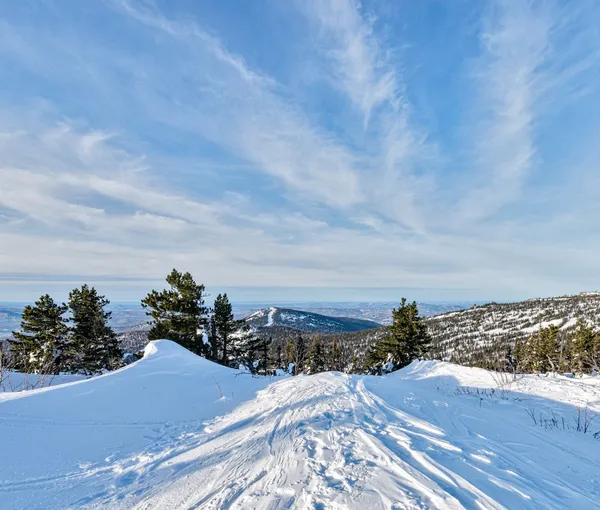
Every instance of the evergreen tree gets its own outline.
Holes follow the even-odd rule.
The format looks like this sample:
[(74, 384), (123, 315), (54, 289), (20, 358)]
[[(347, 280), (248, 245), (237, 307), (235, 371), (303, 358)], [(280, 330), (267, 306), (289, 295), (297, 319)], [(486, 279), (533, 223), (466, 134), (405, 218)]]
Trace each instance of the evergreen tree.
[(96, 374), (105, 369), (109, 370), (118, 368), (121, 364), (122, 353), (115, 333), (108, 324), (112, 312), (104, 311), (109, 302), (104, 296), (98, 294), (95, 288), (84, 285), (79, 289), (72, 290), (69, 295), (69, 307), (73, 316), (68, 320), (73, 324), (70, 330), (70, 337), (65, 349), (65, 356), (69, 369), (74, 372), (89, 374)]
[(318, 335), (315, 336), (309, 348), (307, 355), (307, 364), (306, 368), (308, 374), (314, 374), (325, 371), (325, 358), (322, 346)]
[(213, 361), (219, 361), (221, 360), (219, 352), (219, 341), (217, 333), (215, 318), (213, 313), (208, 320), (208, 330), (207, 334), (210, 353), (207, 357)]
[(189, 272), (181, 273), (174, 269), (166, 278), (170, 288), (159, 292), (152, 290), (142, 302), (142, 307), (147, 310), (146, 314), (152, 318), (150, 330), (148, 336), (149, 340), (166, 339), (174, 341), (191, 351), (199, 355), (210, 356), (210, 347), (203, 342), (203, 335), (207, 325), (207, 309), (205, 305), (204, 285), (198, 285)]
[(588, 326), (583, 320), (579, 320), (576, 329), (572, 339), (572, 369), (579, 373), (588, 373), (597, 368), (600, 355), (600, 342), (599, 333), (595, 333), (592, 327)]
[(268, 353), (271, 342), (271, 338), (262, 338), (253, 334), (251, 334), (245, 344), (245, 352), (243, 356), (245, 359), (246, 366), (254, 373), (266, 375), (268, 368)]
[(293, 340), (289, 340), (286, 342), (285, 349), (285, 369), (289, 371), (289, 364), (294, 363), (294, 359), (295, 343)]
[[(282, 347), (281, 343), (278, 343), (276, 347), (276, 353), (275, 358), (276, 368), (281, 369), (283, 368), (282, 363), (283, 363), (282, 354)], [(271, 337), (270, 340), (272, 341)]]
[(330, 370), (335, 371), (343, 371), (345, 367), (344, 366), (344, 359), (341, 347), (336, 337), (335, 339), (334, 337), (329, 355), (329, 360), (328, 364)]
[(300, 333), (293, 344), (293, 349), (292, 353), (294, 366), (294, 376), (304, 372), (307, 352), (306, 342)]
[(523, 370), (522, 364), (524, 356), (524, 344), (522, 338), (518, 338), (515, 342), (514, 348), (512, 352), (513, 366), (512, 372), (519, 372)]
[(271, 346), (272, 342), (272, 337), (267, 338), (260, 347), (261, 360), (262, 368), (264, 372), (264, 376), (268, 374), (269, 364), (269, 350)]
[(504, 371), (511, 373), (516, 373), (518, 364), (515, 356), (514, 351), (510, 346), (508, 346), (506, 352), (504, 367)]
[(229, 361), (229, 357), (231, 353), (231, 334), (240, 329), (241, 325), (240, 321), (235, 321), (232, 309), (232, 305), (229, 301), (227, 294), (219, 294), (215, 300), (213, 307), (213, 320), (215, 325), (216, 339), (218, 343), (218, 350), (221, 356), (221, 363), (227, 365)]
[(9, 340), (13, 361), (17, 370), (32, 373), (58, 373), (61, 369), (62, 353), (67, 337), (68, 328), (67, 321), (63, 316), (68, 309), (67, 305), (55, 303), (51, 297), (47, 294), (40, 297), (33, 306), (27, 305), (22, 313), (21, 324), (21, 331), (13, 333), (13, 340)]
[(555, 372), (557, 371), (560, 363), (561, 347), (559, 339), (559, 328), (553, 324), (548, 327), (541, 330), (540, 335), (540, 366), (540, 370), (542, 373), (546, 373), (550, 371)]
[(406, 299), (402, 298), (400, 306), (392, 312), (393, 323), (388, 328), (388, 334), (376, 344), (374, 348), (369, 351), (367, 358), (367, 364), (371, 370), (376, 372), (397, 370), (407, 365), (412, 361), (424, 355), (427, 351), (431, 342), (431, 338), (427, 331), (427, 326), (423, 318), (419, 316), (416, 302), (408, 304)]

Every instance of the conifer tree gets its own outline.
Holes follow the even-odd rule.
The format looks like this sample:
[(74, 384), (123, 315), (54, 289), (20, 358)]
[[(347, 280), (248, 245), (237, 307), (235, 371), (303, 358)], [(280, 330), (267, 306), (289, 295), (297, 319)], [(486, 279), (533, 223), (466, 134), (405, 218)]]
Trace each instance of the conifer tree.
[(216, 335), (216, 340), (218, 343), (218, 349), (221, 354), (221, 363), (227, 366), (231, 352), (231, 334), (240, 329), (241, 325), (240, 321), (235, 321), (231, 303), (229, 301), (227, 294), (219, 294), (215, 300), (213, 307), (213, 314), (212, 319), (214, 322)]
[(262, 338), (251, 333), (245, 344), (245, 350), (244, 357), (246, 366), (254, 373), (262, 373), (263, 375), (267, 375), (268, 365), (268, 353), (271, 342), (271, 338)]
[(111, 315), (111, 311), (104, 311), (109, 302), (105, 296), (98, 294), (95, 288), (84, 285), (79, 289), (72, 290), (69, 295), (69, 306), (72, 316), (69, 320), (71, 324), (69, 341), (65, 348), (65, 358), (70, 370), (74, 372), (89, 374), (96, 374), (105, 369), (109, 370), (118, 368), (121, 364), (122, 353), (115, 333), (108, 324)]
[(293, 354), (292, 352), (294, 367), (294, 376), (304, 372), (307, 352), (306, 341), (300, 333), (293, 344)]
[(581, 319), (577, 324), (576, 329), (572, 339), (572, 366), (573, 370), (579, 373), (589, 373), (594, 368), (598, 366), (598, 360), (600, 353), (598, 348), (600, 343), (599, 333), (594, 333), (593, 328), (589, 326)]
[(514, 348), (512, 353), (513, 361), (513, 371), (516, 372), (522, 371), (522, 364), (524, 356), (524, 344), (522, 338), (518, 338), (515, 342)]
[(219, 342), (214, 315), (214, 312), (208, 320), (207, 334), (210, 354), (206, 356), (213, 361), (220, 361), (221, 359), (219, 352)]
[(431, 342), (431, 338), (427, 331), (427, 325), (419, 314), (416, 302), (408, 304), (406, 299), (402, 298), (400, 306), (392, 312), (393, 323), (388, 328), (388, 334), (377, 343), (367, 356), (367, 364), (371, 370), (379, 373), (383, 370), (397, 370), (407, 365), (412, 361), (424, 355), (427, 351)]
[(550, 371), (555, 372), (558, 370), (560, 360), (561, 348), (559, 337), (559, 328), (553, 324), (546, 328), (543, 328), (540, 332), (540, 370), (542, 373), (546, 373)]
[(322, 346), (318, 335), (315, 336), (309, 348), (307, 355), (307, 373), (314, 374), (325, 371), (325, 358)]
[(203, 341), (203, 335), (207, 326), (207, 315), (208, 311), (205, 305), (204, 285), (197, 284), (189, 272), (181, 273), (174, 269), (166, 278), (169, 288), (160, 292), (153, 290), (142, 301), (142, 307), (147, 310), (146, 314), (153, 319), (148, 323), (152, 325), (148, 335), (149, 340), (166, 339), (174, 341), (196, 354), (204, 356), (210, 355), (210, 349)]
[(63, 316), (68, 309), (67, 305), (55, 303), (51, 297), (47, 294), (40, 297), (33, 306), (27, 305), (22, 313), (21, 324), (21, 331), (13, 333), (13, 340), (9, 340), (12, 357), (16, 369), (23, 372), (36, 373), (57, 373), (61, 370), (62, 354), (67, 338), (68, 328), (67, 321)]
[(332, 344), (331, 349), (329, 355), (329, 360), (328, 364), (330, 370), (335, 371), (344, 371), (344, 360), (342, 350), (340, 345), (336, 338), (334, 338)]
[(285, 349), (285, 369), (289, 371), (289, 365), (294, 362), (294, 353), (295, 349), (294, 347), (295, 343), (293, 340), (289, 340), (286, 342)]
[[(276, 347), (276, 353), (275, 358), (276, 368), (280, 369), (283, 368), (282, 363), (283, 363), (282, 354), (282, 347), (281, 343), (278, 343)], [(271, 337), (270, 340), (272, 341)]]

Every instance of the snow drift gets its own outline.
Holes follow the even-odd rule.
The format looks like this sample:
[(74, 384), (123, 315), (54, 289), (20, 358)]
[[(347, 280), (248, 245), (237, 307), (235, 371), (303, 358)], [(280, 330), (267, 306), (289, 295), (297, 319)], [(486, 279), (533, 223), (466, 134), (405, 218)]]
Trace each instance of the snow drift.
[(502, 380), (485, 371), (438, 362), (418, 362), (387, 377), (350, 376), (339, 372), (275, 379), (251, 377), (209, 362), (166, 340), (149, 344), (144, 359), (117, 372), (88, 380), (25, 393), (0, 395), (0, 509), (107, 508), (172, 509), (219, 508), (600, 508), (600, 440), (567, 427), (536, 426), (527, 411), (570, 424), (577, 415), (577, 406), (588, 406), (590, 411), (600, 411), (600, 386), (596, 380), (527, 377), (517, 380)]

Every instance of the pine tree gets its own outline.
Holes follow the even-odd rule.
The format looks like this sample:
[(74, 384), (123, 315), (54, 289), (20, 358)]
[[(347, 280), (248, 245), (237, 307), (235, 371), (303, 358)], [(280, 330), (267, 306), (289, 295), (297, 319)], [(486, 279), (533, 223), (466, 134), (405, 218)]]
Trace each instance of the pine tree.
[(510, 372), (521, 372), (523, 369), (522, 365), (524, 354), (524, 344), (522, 339), (518, 338), (515, 342), (514, 348), (512, 352), (512, 358), (513, 362)]
[(70, 330), (70, 337), (65, 349), (65, 358), (70, 370), (74, 372), (89, 374), (96, 374), (105, 369), (117, 369), (121, 364), (122, 353), (115, 333), (108, 324), (112, 312), (104, 311), (109, 302), (104, 296), (98, 294), (95, 288), (84, 285), (79, 289), (72, 290), (69, 295), (69, 306), (72, 316), (69, 320), (73, 325)]
[(159, 292), (152, 290), (142, 302), (142, 307), (147, 310), (146, 314), (152, 318), (150, 330), (148, 336), (149, 340), (166, 339), (174, 341), (191, 351), (199, 355), (210, 356), (210, 347), (203, 342), (205, 328), (207, 327), (207, 315), (208, 311), (204, 303), (204, 286), (196, 284), (190, 272), (181, 273), (174, 269), (166, 278), (170, 288)]
[(243, 354), (245, 365), (254, 373), (266, 375), (268, 368), (268, 353), (271, 342), (271, 338), (262, 338), (251, 333), (245, 344), (245, 351)]
[(559, 328), (553, 324), (548, 327), (541, 330), (540, 335), (540, 354), (541, 358), (540, 363), (540, 370), (542, 373), (546, 373), (550, 371), (554, 372), (558, 371), (560, 361), (561, 349), (559, 338)]
[[(275, 360), (277, 369), (281, 369), (283, 368), (282, 363), (283, 363), (282, 356), (282, 347), (281, 343), (278, 343), (276, 347), (276, 355)], [(270, 340), (272, 341), (271, 337)]]
[(265, 340), (261, 346), (260, 350), (261, 358), (261, 362), (264, 375), (268, 375), (269, 363), (269, 350), (271, 346), (272, 342), (272, 338), (270, 337)]
[(207, 335), (208, 338), (209, 352), (208, 358), (213, 361), (219, 361), (221, 360), (219, 352), (219, 341), (217, 333), (215, 318), (213, 313), (208, 320)]
[(342, 350), (339, 343), (335, 337), (332, 343), (331, 349), (329, 355), (329, 360), (328, 364), (330, 370), (335, 371), (344, 371), (344, 359), (343, 355)]
[(290, 364), (294, 363), (294, 359), (295, 343), (293, 340), (289, 340), (286, 342), (285, 349), (285, 367), (286, 371), (290, 369), (289, 368)]
[(304, 372), (307, 353), (306, 343), (302, 335), (298, 335), (298, 336), (293, 344), (293, 352), (292, 352), (294, 367), (294, 376)]
[(376, 372), (397, 370), (407, 365), (412, 361), (424, 355), (427, 351), (431, 342), (431, 338), (427, 331), (427, 326), (423, 318), (419, 316), (416, 302), (408, 304), (406, 299), (402, 298), (400, 306), (392, 312), (393, 323), (388, 328), (388, 334), (376, 344), (374, 348), (369, 351), (367, 358), (367, 365)]
[(229, 361), (229, 357), (231, 353), (231, 336), (235, 331), (239, 330), (241, 325), (239, 321), (235, 321), (232, 309), (232, 305), (229, 301), (227, 294), (219, 294), (215, 300), (213, 307), (213, 320), (215, 325), (216, 337), (221, 357), (221, 363), (227, 365)]
[(307, 355), (307, 364), (306, 368), (308, 374), (314, 374), (325, 371), (325, 358), (322, 346), (318, 335), (315, 336), (309, 348)]
[(21, 324), (21, 331), (13, 333), (14, 340), (9, 340), (11, 352), (16, 369), (23, 372), (38, 373), (57, 373), (61, 370), (62, 358), (62, 353), (67, 337), (68, 328), (67, 321), (63, 316), (68, 309), (67, 305), (55, 303), (50, 296), (46, 294), (40, 297), (33, 306), (27, 305), (22, 313)]
[(593, 328), (589, 326), (581, 319), (577, 324), (576, 330), (572, 339), (572, 366), (573, 370), (579, 373), (590, 373), (598, 364), (598, 358), (600, 354), (598, 350), (600, 343), (599, 334), (594, 332)]

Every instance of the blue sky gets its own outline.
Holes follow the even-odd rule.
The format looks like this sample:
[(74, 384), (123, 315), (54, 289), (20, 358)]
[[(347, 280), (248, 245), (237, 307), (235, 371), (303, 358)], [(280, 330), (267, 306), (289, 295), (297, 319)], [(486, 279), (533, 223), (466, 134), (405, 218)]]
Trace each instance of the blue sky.
[(314, 292), (314, 300), (356, 298), (356, 289), (365, 288), (365, 299), (389, 299), (396, 291), (421, 300), (476, 299), (514, 299), (600, 289), (600, 89), (600, 8), (595, 1), (562, 2), (515, 0), (472, 1), (350, 0), (203, 0), (96, 0), (22, 0), (0, 4), (0, 300), (29, 300), (88, 280), (114, 299), (138, 299), (174, 267), (192, 272), (198, 280), (215, 289), (243, 287), (243, 299), (284, 296), (290, 300)]

